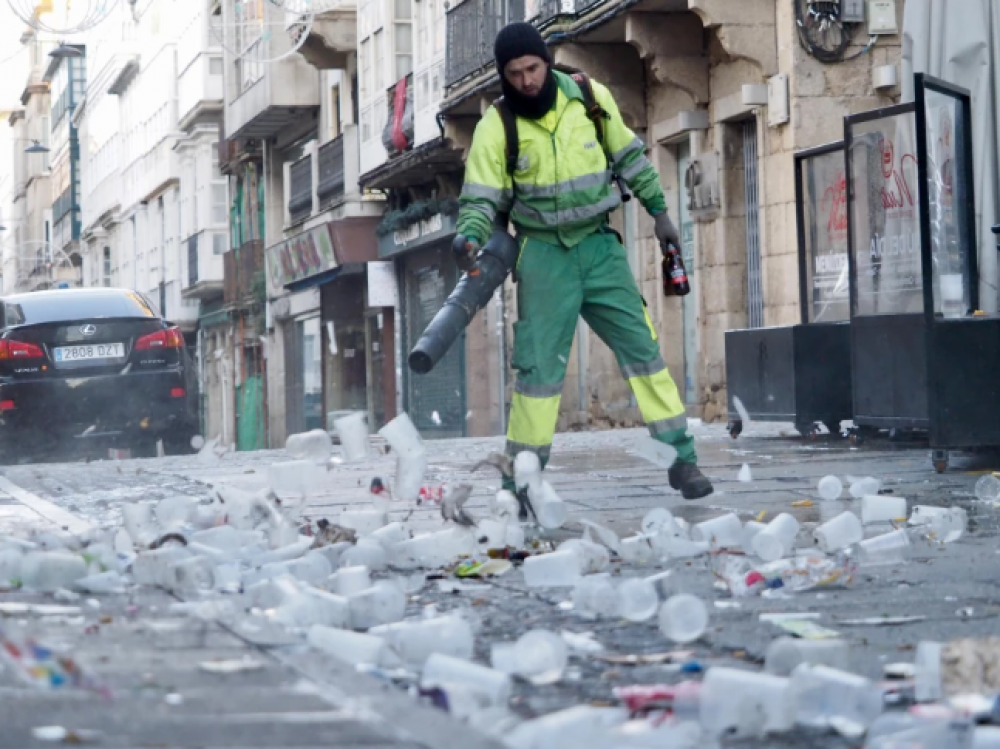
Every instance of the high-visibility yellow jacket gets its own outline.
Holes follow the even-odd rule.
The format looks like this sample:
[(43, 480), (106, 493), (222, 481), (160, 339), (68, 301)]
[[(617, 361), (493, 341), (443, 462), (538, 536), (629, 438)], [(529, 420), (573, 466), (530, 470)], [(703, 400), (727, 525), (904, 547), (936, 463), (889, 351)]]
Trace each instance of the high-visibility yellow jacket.
[(517, 117), (519, 145), (518, 163), (512, 179), (507, 171), (505, 134), (502, 120), (495, 107), (490, 107), (476, 128), (466, 167), (456, 231), (482, 244), (489, 236), (497, 212), (508, 212), (519, 234), (566, 247), (574, 246), (605, 223), (609, 212), (621, 205), (620, 195), (610, 179), (612, 166), (652, 215), (667, 209), (658, 175), (644, 153), (645, 147), (623, 121), (615, 101), (606, 87), (592, 80), (595, 98), (608, 115), (603, 124), (606, 152), (611, 155), (611, 166), (598, 139), (593, 121), (587, 116), (580, 87), (569, 75), (554, 70), (559, 90), (554, 108), (538, 120)]

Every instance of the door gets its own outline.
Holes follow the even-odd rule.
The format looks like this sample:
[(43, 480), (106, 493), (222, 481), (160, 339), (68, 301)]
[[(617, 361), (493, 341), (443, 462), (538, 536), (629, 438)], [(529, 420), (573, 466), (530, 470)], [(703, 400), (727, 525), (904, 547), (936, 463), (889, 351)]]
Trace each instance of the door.
[(746, 231), (747, 302), (748, 328), (759, 328), (764, 326), (764, 306), (762, 282), (761, 244), (759, 224), (759, 196), (757, 122), (755, 117), (742, 122), (744, 173), (744, 191)]
[(684, 353), (684, 397), (686, 405), (694, 405), (697, 401), (696, 373), (698, 352), (697, 337), (697, 294), (693, 289), (697, 289), (694, 252), (695, 248), (694, 223), (689, 208), (690, 196), (685, 177), (691, 162), (690, 142), (686, 140), (677, 145), (676, 154), (679, 191), (678, 229), (680, 234), (682, 256), (692, 288), (692, 292), (682, 298), (683, 349)]

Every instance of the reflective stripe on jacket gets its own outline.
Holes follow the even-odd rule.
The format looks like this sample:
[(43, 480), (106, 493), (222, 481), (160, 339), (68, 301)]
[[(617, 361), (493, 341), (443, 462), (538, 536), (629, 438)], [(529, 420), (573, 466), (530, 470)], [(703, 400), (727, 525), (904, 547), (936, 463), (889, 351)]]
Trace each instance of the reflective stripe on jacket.
[[(608, 213), (621, 205), (618, 191), (611, 181), (611, 171), (602, 144), (598, 143), (594, 123), (588, 118), (579, 86), (569, 75), (554, 70), (559, 89), (554, 108), (538, 120), (517, 117), (519, 151), (517, 167), (512, 180), (506, 169), (506, 141), (502, 120), (495, 107), (490, 107), (477, 126), (467, 160), (457, 230), (481, 244), (488, 238), (497, 212), (508, 212), (519, 234), (571, 248), (606, 222)], [(644, 153), (645, 147), (623, 121), (615, 101), (606, 87), (592, 80), (595, 98), (608, 115), (604, 122), (605, 145), (614, 167), (649, 212), (657, 213), (667, 208), (658, 175)]]

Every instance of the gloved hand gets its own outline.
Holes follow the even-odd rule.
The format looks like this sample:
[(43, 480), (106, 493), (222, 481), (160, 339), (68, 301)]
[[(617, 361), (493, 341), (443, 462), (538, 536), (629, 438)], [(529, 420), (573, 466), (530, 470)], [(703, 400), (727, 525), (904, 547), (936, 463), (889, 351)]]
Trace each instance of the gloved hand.
[(671, 244), (680, 250), (681, 242), (677, 229), (670, 219), (667, 211), (664, 210), (654, 216), (654, 233), (661, 246), (665, 246)]
[(453, 240), (452, 249), (453, 256), (458, 267), (463, 273), (468, 273), (475, 269), (476, 263), (476, 258), (480, 249), (479, 245), (476, 241), (458, 233)]

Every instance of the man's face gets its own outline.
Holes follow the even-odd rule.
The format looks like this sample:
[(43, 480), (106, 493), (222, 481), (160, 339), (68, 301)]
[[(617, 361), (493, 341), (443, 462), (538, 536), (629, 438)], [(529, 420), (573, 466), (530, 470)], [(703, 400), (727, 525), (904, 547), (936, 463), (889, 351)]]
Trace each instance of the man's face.
[(504, 69), (504, 74), (507, 81), (520, 93), (527, 96), (535, 96), (539, 94), (545, 82), (547, 71), (547, 64), (542, 58), (532, 55), (526, 55), (510, 61)]

